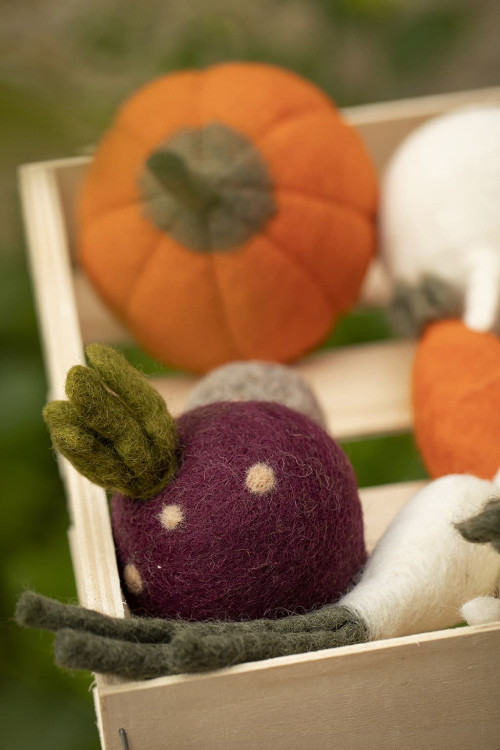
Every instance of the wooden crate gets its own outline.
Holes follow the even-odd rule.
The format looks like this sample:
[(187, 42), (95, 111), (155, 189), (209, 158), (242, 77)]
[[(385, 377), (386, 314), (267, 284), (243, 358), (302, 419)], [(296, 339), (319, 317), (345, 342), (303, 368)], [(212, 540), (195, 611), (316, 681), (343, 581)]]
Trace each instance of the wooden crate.
[[(98, 674), (94, 691), (101, 743), (106, 750), (124, 750), (123, 728), (131, 750), (249, 750), (253, 749), (292, 750), (339, 748), (346, 750), (500, 750), (500, 623), (424, 634), (246, 664), (203, 675), (166, 677), (144, 682), (129, 682)], [(22, 166), (20, 176), (23, 208), (50, 388), (49, 398), (63, 398), (65, 374), (73, 364), (84, 361), (83, 346), (90, 341), (121, 342), (128, 336), (104, 309), (75, 263), (74, 201), (89, 157), (81, 157)], [(408, 392), (414, 345), (410, 340), (348, 347), (311, 356), (295, 366), (315, 389), (327, 413), (333, 434), (339, 439), (380, 435), (412, 429)], [(60, 460), (61, 472), (66, 486), (71, 520), (69, 535), (80, 603), (114, 616), (124, 615), (105, 492), (80, 476), (65, 460)], [(353, 108), (345, 113), (360, 132), (380, 169), (401, 139), (425, 120), (460, 105), (478, 102), (500, 102), (500, 88)], [(362, 490), (368, 544), (371, 548), (401, 506), (423, 483), (411, 482)], [(182, 409), (186, 393), (196, 378), (173, 377), (154, 380), (175, 414)], [(383, 301), (388, 293), (381, 269), (375, 268), (364, 290), (365, 299)]]

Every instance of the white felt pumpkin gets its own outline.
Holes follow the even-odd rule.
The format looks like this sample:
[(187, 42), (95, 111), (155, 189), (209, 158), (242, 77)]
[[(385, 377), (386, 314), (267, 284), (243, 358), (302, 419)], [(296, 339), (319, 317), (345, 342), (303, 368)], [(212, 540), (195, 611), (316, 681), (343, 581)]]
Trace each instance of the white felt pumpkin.
[(382, 255), (394, 280), (417, 286), (424, 276), (435, 276), (456, 287), (462, 296), (464, 323), (472, 329), (481, 331), (494, 329), (499, 317), (500, 307), (500, 107), (492, 105), (458, 110), (427, 122), (411, 134), (397, 150), (387, 169), (382, 182), (381, 207)]

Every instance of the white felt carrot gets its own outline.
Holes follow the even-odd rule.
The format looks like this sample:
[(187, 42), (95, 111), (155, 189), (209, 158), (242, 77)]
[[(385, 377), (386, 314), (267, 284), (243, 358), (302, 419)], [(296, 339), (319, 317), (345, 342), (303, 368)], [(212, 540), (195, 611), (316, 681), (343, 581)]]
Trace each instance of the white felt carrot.
[(490, 544), (469, 544), (456, 528), (457, 524), (480, 512), (491, 498), (500, 494), (500, 487), (495, 483), (467, 475), (448, 475), (432, 482), (409, 501), (396, 517), (373, 551), (360, 581), (339, 603), (349, 608), (366, 623), (370, 639), (376, 639), (447, 628), (461, 621), (460, 607), (474, 597), (494, 594), (500, 580), (500, 556)]
[[(490, 105), (459, 110), (434, 119), (420, 127), (405, 140), (395, 153), (386, 171), (382, 182), (380, 215), (382, 239), (382, 254), (392, 275), (397, 282), (412, 286), (425, 285), (425, 278), (437, 278), (456, 289), (461, 299), (464, 323), (472, 329), (482, 331), (494, 329), (500, 314), (500, 214), (498, 208), (500, 201), (500, 106)], [(424, 294), (426, 306), (437, 303), (431, 287), (430, 297)], [(451, 311), (437, 311), (438, 317)]]

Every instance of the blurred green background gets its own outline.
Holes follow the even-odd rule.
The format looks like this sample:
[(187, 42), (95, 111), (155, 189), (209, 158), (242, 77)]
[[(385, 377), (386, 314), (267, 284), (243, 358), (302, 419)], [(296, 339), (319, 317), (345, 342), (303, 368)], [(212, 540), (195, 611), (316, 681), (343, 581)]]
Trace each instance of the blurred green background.
[[(19, 163), (78, 154), (99, 139), (119, 102), (143, 82), (163, 72), (235, 59), (260, 60), (287, 66), (319, 84), (342, 105), (347, 105), (499, 84), (500, 61), (500, 6), (496, 0), (188, 0), (184, 3), (161, 0), (70, 0), (2, 0), (0, 8), (0, 151), (2, 156), (0, 218), (0, 397), (1, 401), (0, 446), (3, 515), (0, 527), (0, 610), (1, 626), (0, 745), (7, 750), (98, 750), (88, 675), (69, 675), (52, 666), (52, 636), (18, 630), (11, 619), (16, 599), (22, 588), (32, 588), (63, 600), (75, 599), (75, 592), (66, 540), (67, 514), (56, 466), (40, 415), (46, 387), (29, 277), (26, 267), (23, 235), (16, 185), (16, 168)], [(411, 435), (347, 446), (362, 485), (424, 476)], [(357, 311), (343, 321), (328, 344), (337, 345), (391, 335), (382, 313)]]

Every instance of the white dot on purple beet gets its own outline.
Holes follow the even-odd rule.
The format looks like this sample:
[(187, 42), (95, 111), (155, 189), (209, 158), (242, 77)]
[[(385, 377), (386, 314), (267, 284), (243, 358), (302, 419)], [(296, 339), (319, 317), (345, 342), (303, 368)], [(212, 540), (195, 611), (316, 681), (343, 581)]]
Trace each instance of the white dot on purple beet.
[(253, 465), (248, 469), (245, 482), (248, 489), (254, 494), (265, 494), (273, 489), (276, 485), (276, 478), (273, 469), (266, 463), (260, 462)]
[(171, 531), (176, 529), (183, 523), (185, 519), (183, 511), (180, 505), (176, 504), (169, 504), (164, 506), (159, 516), (161, 525), (167, 530)]
[(128, 563), (125, 567), (123, 572), (125, 583), (129, 591), (134, 595), (138, 595), (142, 592), (143, 588), (143, 584), (142, 579), (139, 572), (134, 564)]

